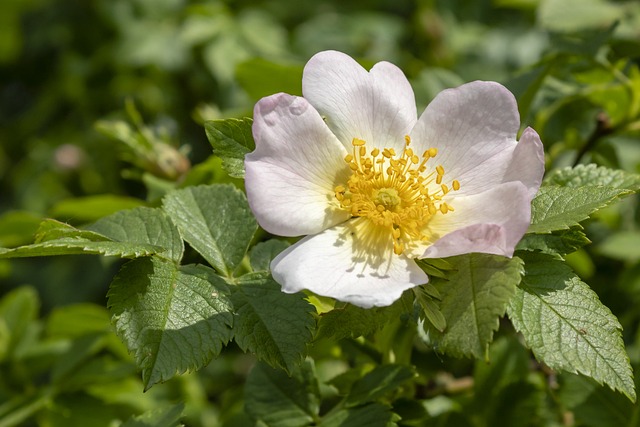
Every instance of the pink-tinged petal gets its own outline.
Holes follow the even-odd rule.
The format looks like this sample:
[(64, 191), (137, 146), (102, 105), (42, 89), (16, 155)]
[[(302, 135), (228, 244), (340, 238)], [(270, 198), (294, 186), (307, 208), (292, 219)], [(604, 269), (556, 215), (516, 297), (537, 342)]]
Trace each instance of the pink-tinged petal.
[(525, 185), (520, 182), (509, 182), (482, 193), (456, 198), (450, 202), (456, 211), (442, 215), (436, 214), (428, 225), (428, 231), (433, 237), (434, 241), (419, 258), (445, 257), (474, 252), (488, 253), (512, 257), (515, 247), (526, 231), (530, 223), (531, 209), (529, 191)]
[(528, 127), (524, 131), (515, 149), (510, 163), (503, 178), (504, 182), (515, 181), (519, 181), (528, 187), (530, 199), (533, 199), (540, 187), (544, 173), (545, 162), (543, 145), (537, 133), (532, 128)]
[(306, 289), (319, 295), (330, 297), (365, 308), (376, 306), (388, 306), (398, 299), (405, 290), (428, 282), (428, 277), (413, 260), (405, 256), (396, 256), (393, 252), (389, 234), (386, 234), (386, 244), (380, 240), (379, 245), (371, 245), (371, 242), (362, 242), (359, 237), (367, 235), (362, 228), (366, 226), (365, 220), (358, 219), (330, 228), (319, 234), (306, 237), (280, 254), (272, 261), (271, 268), (273, 276), (277, 282), (281, 284), (284, 292), (293, 293)]
[(253, 132), (257, 148), (245, 157), (245, 184), (249, 204), (260, 225), (270, 233), (285, 236), (314, 234), (348, 219), (349, 215), (340, 208), (334, 196), (335, 187), (348, 179), (350, 171), (343, 159), (347, 153), (342, 145), (329, 130), (318, 113), (305, 99), (285, 94), (278, 94), (261, 99), (255, 106)]
[(413, 90), (401, 70), (389, 62), (379, 62), (368, 72), (349, 56), (335, 51), (324, 51), (313, 56), (305, 66), (302, 85), (304, 97), (320, 112), (333, 132), (349, 151), (353, 137), (367, 141), (367, 147), (402, 149), (405, 137), (417, 121), (417, 115)]
[(414, 151), (421, 152), (431, 147), (438, 148), (438, 155), (427, 164), (433, 169), (440, 163), (445, 169), (444, 182), (449, 183), (456, 179), (462, 184), (458, 194), (477, 194), (505, 181), (505, 177), (517, 145), (516, 136), (519, 126), (519, 115), (515, 98), (504, 86), (494, 82), (482, 82), (478, 81), (463, 85), (454, 89), (447, 89), (436, 96), (423, 113), (411, 134)]

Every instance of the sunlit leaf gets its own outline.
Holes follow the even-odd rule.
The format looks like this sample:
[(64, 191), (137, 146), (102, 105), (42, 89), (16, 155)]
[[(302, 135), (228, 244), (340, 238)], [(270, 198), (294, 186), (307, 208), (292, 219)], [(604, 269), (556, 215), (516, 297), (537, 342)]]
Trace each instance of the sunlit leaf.
[(621, 392), (635, 401), (635, 392), (631, 368), (621, 335), (621, 327), (615, 316), (599, 301), (598, 296), (563, 263), (548, 255), (531, 253), (524, 256), (526, 272), (522, 281), (509, 305), (508, 314), (516, 329), (522, 333), (526, 342), (537, 358), (553, 369), (584, 374)]
[(630, 190), (596, 186), (570, 187), (564, 187), (552, 185), (542, 187), (532, 202), (532, 223), (528, 230), (529, 233), (547, 233), (552, 231), (568, 229), (577, 225), (595, 211), (607, 205), (623, 195), (629, 194)]
[(579, 165), (573, 168), (569, 167), (558, 169), (550, 173), (545, 179), (545, 184), (569, 187), (596, 186), (600, 186), (623, 190), (628, 190), (635, 191), (640, 189), (640, 175), (631, 173), (621, 170), (611, 169), (593, 164), (587, 165)]
[(165, 381), (177, 374), (203, 367), (219, 354), (223, 347), (231, 338), (231, 327), (233, 323), (232, 307), (228, 297), (228, 288), (224, 280), (207, 267), (190, 265), (179, 267), (170, 261), (155, 257), (134, 260), (124, 265), (111, 284), (108, 304), (112, 313), (117, 332), (135, 358), (138, 366), (142, 371), (143, 380), (147, 389), (156, 383)]
[(244, 155), (254, 150), (255, 146), (252, 133), (252, 119), (248, 118), (243, 119), (235, 119), (213, 120), (205, 122), (205, 128), (206, 134), (213, 148), (214, 155), (220, 157), (223, 161), (222, 165), (229, 175), (236, 178), (244, 178)]
[(90, 230), (96, 232), (109, 238), (114, 241), (121, 242), (148, 244), (165, 248), (166, 251), (158, 255), (180, 262), (184, 248), (184, 244), (176, 227), (161, 209), (141, 207), (135, 209), (122, 211), (101, 219), (86, 228)]
[(244, 194), (239, 190), (230, 185), (206, 185), (187, 188), (170, 193), (163, 199), (163, 209), (177, 226), (183, 238), (197, 251), (219, 272), (224, 276), (231, 277), (245, 255), (251, 239), (257, 227), (255, 220), (250, 210)]

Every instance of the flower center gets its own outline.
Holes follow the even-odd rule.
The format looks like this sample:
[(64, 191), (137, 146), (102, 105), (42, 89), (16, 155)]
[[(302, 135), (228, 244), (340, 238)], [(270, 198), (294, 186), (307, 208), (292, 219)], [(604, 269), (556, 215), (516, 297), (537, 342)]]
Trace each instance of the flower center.
[(427, 174), (427, 162), (437, 155), (437, 148), (429, 148), (419, 158), (410, 147), (411, 139), (407, 134), (402, 154), (398, 157), (393, 148), (386, 148), (381, 151), (375, 148), (368, 153), (365, 141), (357, 138), (352, 139), (353, 152), (344, 159), (353, 172), (346, 184), (335, 187), (335, 196), (342, 208), (347, 210), (355, 217), (365, 217), (377, 228), (387, 229), (392, 236), (394, 252), (399, 255), (413, 242), (428, 239), (425, 234), (426, 225), (435, 214), (446, 214), (455, 209), (441, 199), (451, 190), (460, 190), (460, 183), (456, 180), (452, 181), (451, 188), (442, 182), (445, 171), (441, 164)]

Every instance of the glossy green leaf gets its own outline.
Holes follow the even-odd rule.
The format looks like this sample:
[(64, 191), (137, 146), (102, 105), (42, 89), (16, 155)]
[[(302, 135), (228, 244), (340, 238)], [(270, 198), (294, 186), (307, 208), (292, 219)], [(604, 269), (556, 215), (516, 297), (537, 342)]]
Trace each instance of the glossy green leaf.
[(214, 154), (222, 159), (222, 165), (229, 175), (236, 178), (244, 178), (244, 156), (255, 149), (255, 144), (252, 133), (252, 119), (248, 118), (236, 119), (213, 120), (205, 122), (205, 130), (208, 139), (213, 148)]
[(448, 276), (448, 280), (434, 279), (432, 283), (442, 295), (440, 310), (446, 320), (446, 330), (442, 333), (434, 330), (430, 337), (438, 350), (457, 357), (465, 356), (486, 357), (488, 345), (492, 340), (494, 331), (498, 329), (500, 318), (504, 315), (508, 302), (513, 296), (522, 274), (522, 261), (516, 257), (510, 259), (494, 255), (473, 253), (447, 259), (454, 267), (453, 272)]
[(320, 403), (320, 393), (313, 366), (309, 360), (292, 370), (290, 375), (280, 369), (273, 368), (263, 363), (259, 363), (254, 366), (249, 375), (245, 386), (245, 399), (246, 411), (253, 418), (262, 422), (268, 426), (289, 427), (302, 427), (310, 425), (318, 419)]
[(237, 286), (232, 287), (232, 300), (236, 314), (234, 322), (234, 339), (241, 349), (255, 354), (259, 360), (263, 360), (272, 366), (279, 367), (291, 372), (301, 363), (306, 354), (306, 348), (312, 337), (315, 321), (312, 315), (314, 307), (305, 300), (303, 294), (284, 294), (279, 286), (269, 275), (262, 273), (253, 273), (240, 277)]
[(509, 304), (508, 315), (517, 330), (522, 333), (527, 344), (532, 350), (535, 356), (553, 369), (583, 374), (622, 392), (635, 401), (635, 392), (631, 368), (621, 335), (621, 327), (615, 316), (599, 300), (597, 295), (562, 262), (548, 255), (531, 253), (524, 256), (526, 273), (514, 297)]
[(528, 233), (548, 233), (552, 231), (568, 229), (577, 225), (595, 211), (604, 207), (623, 195), (629, 194), (630, 190), (596, 186), (570, 187), (564, 187), (552, 185), (542, 187), (532, 202), (532, 218)]
[(168, 194), (163, 200), (163, 207), (165, 211), (178, 228), (183, 238), (197, 251), (221, 274), (227, 277), (231, 277), (245, 255), (252, 237), (257, 228), (257, 224), (250, 210), (245, 196), (241, 191), (230, 185), (203, 185), (182, 189)]
[(143, 380), (147, 389), (156, 383), (164, 381), (177, 374), (201, 368), (217, 356), (232, 336), (231, 328), (233, 323), (232, 307), (228, 297), (228, 288), (224, 280), (207, 267), (190, 265), (178, 267), (173, 262), (155, 257), (134, 260), (124, 265), (111, 284), (108, 304), (112, 313), (117, 332), (135, 358), (138, 366), (142, 371)]

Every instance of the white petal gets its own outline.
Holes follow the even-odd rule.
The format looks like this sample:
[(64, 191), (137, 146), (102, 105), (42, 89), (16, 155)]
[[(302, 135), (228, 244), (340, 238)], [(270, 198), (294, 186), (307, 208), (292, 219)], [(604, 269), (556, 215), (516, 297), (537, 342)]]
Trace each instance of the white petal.
[(513, 153), (512, 158), (503, 178), (503, 182), (516, 181), (520, 181), (528, 188), (530, 199), (533, 199), (540, 187), (544, 173), (545, 162), (543, 145), (538, 135), (532, 128), (528, 127), (524, 131)]
[(429, 246), (420, 258), (444, 257), (474, 252), (488, 253), (512, 257), (515, 247), (526, 231), (530, 223), (531, 207), (528, 189), (521, 182), (510, 182), (498, 186), (485, 192), (474, 195), (458, 197), (450, 202), (456, 211), (444, 215), (436, 214), (428, 225), (429, 233), (432, 233), (433, 245)]
[(428, 278), (412, 259), (393, 254), (390, 235), (385, 243), (380, 239), (378, 247), (369, 247), (361, 242), (364, 219), (358, 219), (330, 228), (319, 234), (306, 237), (280, 254), (272, 261), (271, 268), (273, 276), (277, 282), (281, 284), (284, 292), (293, 293), (306, 289), (320, 295), (330, 297), (365, 308), (390, 305), (399, 298), (405, 290), (427, 282)]
[(505, 176), (517, 145), (516, 136), (519, 126), (519, 116), (514, 96), (500, 84), (493, 82), (472, 82), (453, 89), (444, 90), (428, 105), (411, 134), (414, 151), (421, 152), (431, 147), (439, 149), (436, 158), (429, 161), (428, 165), (433, 169), (440, 163), (445, 169), (444, 182), (448, 184), (455, 179), (462, 184), (458, 194), (477, 194), (505, 181)]
[(335, 224), (345, 221), (349, 216), (338, 204), (333, 194), (336, 186), (347, 181), (350, 171), (343, 159), (347, 152), (327, 127), (318, 113), (305, 99), (285, 94), (278, 94), (262, 99), (255, 105), (253, 131), (257, 149), (245, 156), (245, 183), (249, 204), (260, 225), (270, 233), (285, 236), (293, 236), (317, 233)]
[(342, 143), (350, 150), (352, 138), (364, 139), (369, 147), (402, 149), (405, 137), (416, 123), (417, 115), (413, 90), (401, 70), (389, 62), (379, 62), (368, 72), (349, 56), (335, 51), (324, 51), (313, 56), (305, 66), (302, 85), (304, 97), (326, 118), (327, 124)]

